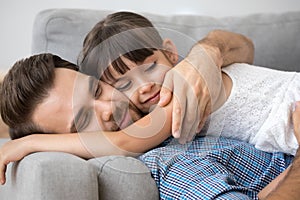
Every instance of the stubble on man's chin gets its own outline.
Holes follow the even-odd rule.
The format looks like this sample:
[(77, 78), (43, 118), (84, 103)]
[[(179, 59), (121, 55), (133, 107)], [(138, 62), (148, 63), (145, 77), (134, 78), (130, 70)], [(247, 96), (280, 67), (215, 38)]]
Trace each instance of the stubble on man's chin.
[(133, 103), (129, 103), (129, 111), (132, 117), (133, 122), (135, 122), (145, 116), (147, 114), (145, 114), (136, 107)]
[(119, 130), (120, 130), (120, 126), (123, 120), (124, 114), (128, 111), (131, 117), (131, 120), (127, 123), (126, 127), (130, 125), (143, 117), (145, 115), (131, 102), (119, 102), (117, 106), (115, 108), (113, 116), (115, 122), (112, 128), (114, 131)]

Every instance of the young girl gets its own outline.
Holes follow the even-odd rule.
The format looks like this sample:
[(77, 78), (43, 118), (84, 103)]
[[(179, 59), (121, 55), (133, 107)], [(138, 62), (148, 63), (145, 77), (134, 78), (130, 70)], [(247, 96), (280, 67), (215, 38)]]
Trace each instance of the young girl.
[[(225, 104), (212, 114), (202, 133), (238, 139), (254, 144), (259, 149), (270, 152), (279, 151), (295, 155), (298, 145), (294, 135), (291, 120), (294, 102), (300, 99), (300, 78), (298, 73), (278, 71), (244, 64), (235, 64), (223, 69), (222, 75), (225, 91), (225, 97), (221, 100), (220, 105)], [(178, 62), (177, 49), (170, 39), (162, 40), (156, 30), (152, 27), (145, 29), (141, 24), (150, 24), (146, 18), (132, 13), (122, 12), (108, 17), (106, 21), (98, 23), (86, 37), (83, 50), (83, 59), (81, 67), (84, 73), (97, 74), (105, 82), (110, 84), (125, 94), (141, 110), (145, 113), (149, 113), (158, 102), (162, 83), (166, 72)], [(122, 31), (126, 30), (124, 36), (117, 27), (123, 25)], [(106, 53), (106, 46), (114, 47)], [(97, 55), (106, 55), (100, 59), (97, 59)], [(110, 37), (106, 35), (109, 31)]]
[[(63, 129), (59, 126), (50, 126), (57, 122), (61, 124), (64, 120), (69, 124), (63, 124), (64, 127), (69, 128), (70, 119), (73, 118), (71, 105), (74, 103), (70, 97), (67, 101), (59, 101), (62, 97), (56, 94), (55, 98), (59, 104), (54, 106), (64, 109), (68, 108), (68, 112), (70, 116), (64, 112), (48, 114), (41, 118), (48, 120), (47, 126), (49, 134), (32, 134), (40, 132), (44, 127), (36, 126), (37, 130), (33, 130), (34, 126), (32, 119), (38, 105), (43, 105), (47, 110), (47, 112), (55, 112), (55, 110), (49, 109), (43, 100), (51, 98), (51, 95), (57, 91), (62, 91), (61, 95), (65, 96), (75, 92), (74, 87), (69, 83), (74, 84), (74, 75), (63, 77), (54, 75), (54, 67), (67, 68), (73, 64), (64, 61), (60, 62), (60, 59), (52, 55), (47, 56), (38, 61), (29, 59), (28, 65), (37, 67), (33, 70), (28, 70), (27, 64), (18, 63), (25, 69), (24, 73), (16, 73), (20, 77), (11, 79), (14, 84), (6, 84), (14, 93), (5, 93), (5, 89), (1, 88), (1, 103), (5, 99), (5, 95), (10, 94), (15, 94), (16, 99), (25, 97), (20, 100), (26, 103), (35, 102), (38, 104), (30, 104), (31, 111), (27, 106), (27, 113), (22, 109), (18, 111), (20, 115), (25, 115), (27, 118), (18, 117), (22, 120), (21, 124), (13, 117), (9, 117), (12, 113), (13, 115), (19, 107), (12, 107), (13, 110), (6, 113), (11, 120), (17, 125), (22, 125), (19, 129), (22, 138), (10, 141), (1, 147), (0, 152), (0, 179), (1, 183), (5, 182), (5, 167), (8, 163), (19, 160), (30, 153), (40, 151), (60, 151), (74, 154), (86, 158), (90, 158), (98, 156), (122, 154), (121, 155), (133, 156), (146, 151), (154, 147), (159, 144), (170, 135), (171, 114), (172, 112), (171, 105), (161, 109), (156, 109), (135, 124), (123, 130), (117, 131), (103, 131), (85, 132), (78, 134), (50, 134), (53, 133), (65, 133), (65, 131), (61, 132), (51, 132), (51, 130)], [(217, 31), (210, 35), (194, 47), (190, 53), (194, 56), (200, 55), (194, 51), (195, 47), (200, 46), (210, 51), (211, 55), (215, 58), (215, 62), (220, 66), (225, 63), (232, 63), (236, 61), (242, 60), (246, 62), (252, 61), (253, 49), (252, 43), (247, 39), (241, 35), (227, 32)], [(42, 99), (32, 101), (33, 96), (28, 94), (28, 88), (23, 83), (21, 77), (29, 80), (29, 85), (36, 84), (38, 89), (30, 92), (34, 94), (44, 87), (48, 87), (42, 93)], [(131, 52), (141, 61), (153, 53), (152, 48)], [(42, 84), (39, 76), (37, 80), (33, 79), (37, 74), (35, 70), (43, 70), (46, 75), (51, 71), (51, 75), (47, 76), (50, 83), (46, 84)], [(95, 114), (99, 114), (96, 118), (92, 115), (93, 119), (102, 123), (100, 119), (111, 111), (107, 111), (102, 113), (97, 113), (102, 109), (96, 109)], [(27, 124), (32, 132), (22, 132), (22, 127)], [(95, 96), (89, 94), (88, 97), (98, 98), (101, 90), (96, 90)], [(20, 96), (18, 93), (20, 87), (25, 87), (25, 92)], [(184, 60), (177, 65), (185, 66), (190, 63)], [(87, 76), (78, 74), (82, 80), (88, 80)], [(77, 95), (73, 98), (84, 99), (87, 96)], [(5, 102), (12, 104), (11, 98), (8, 96)], [(61, 84), (53, 84), (57, 77)], [(88, 90), (93, 92), (95, 87), (86, 87)], [(214, 68), (214, 63), (212, 68), (209, 64), (207, 72)], [(57, 115), (64, 116), (68, 119), (57, 118)], [(61, 85), (69, 87), (63, 91)], [(104, 61), (107, 54), (102, 54)], [(107, 45), (105, 49), (109, 51), (113, 46), (110, 49)], [(214, 76), (208, 73), (203, 76)], [(83, 101), (80, 106), (86, 106)], [(231, 49), (238, 49), (238, 51), (231, 51)], [(169, 113), (169, 117), (166, 117), (165, 113)], [(45, 70), (38, 66), (44, 66)], [(60, 64), (56, 67), (58, 60)], [(249, 55), (244, 52), (249, 52), (250, 56)], [(122, 26), (126, 27), (124, 23)]]
[[(181, 93), (186, 94), (183, 96), (174, 96), (173, 101), (172, 126), (172, 134), (175, 138), (179, 138), (178, 129), (174, 128), (174, 123), (182, 124), (185, 138), (180, 137), (180, 142), (184, 143), (191, 140), (195, 134), (196, 130), (200, 130), (208, 115), (212, 111), (218, 108), (225, 100), (222, 88), (220, 68), (236, 62), (252, 63), (253, 59), (254, 49), (252, 41), (242, 35), (226, 31), (217, 30), (211, 32), (192, 49), (187, 58), (183, 60), (173, 69), (168, 72), (165, 82), (168, 88), (176, 94)], [(146, 58), (154, 54), (154, 53), (165, 59), (163, 63), (168, 63), (171, 68), (178, 60), (177, 50), (171, 40), (163, 40), (158, 31), (149, 20), (142, 16), (134, 13), (126, 12), (118, 12), (107, 16), (106, 18), (95, 25), (85, 38), (82, 52), (79, 61), (82, 71), (87, 74), (99, 78), (111, 84), (115, 82), (114, 74), (118, 73), (123, 74), (130, 69), (130, 65), (140, 65), (146, 62)], [(184, 112), (187, 108), (194, 111), (187, 116), (187, 120), (183, 122), (174, 121), (178, 113)], [(201, 94), (198, 89), (205, 85), (208, 89)], [(195, 74), (204, 77), (202, 82), (194, 78)], [(196, 101), (210, 95), (208, 103), (204, 101)], [(149, 109), (139, 105), (140, 109), (147, 113)], [(194, 122), (201, 119), (201, 123), (197, 128)], [(169, 82), (173, 79), (178, 83), (174, 86)], [(126, 65), (125, 59), (129, 60), (133, 64)], [(208, 72), (205, 66), (210, 66)], [(164, 77), (165, 73), (163, 73), (159, 76)], [(193, 89), (187, 89), (188, 86)], [(168, 90), (163, 88), (162, 91)]]

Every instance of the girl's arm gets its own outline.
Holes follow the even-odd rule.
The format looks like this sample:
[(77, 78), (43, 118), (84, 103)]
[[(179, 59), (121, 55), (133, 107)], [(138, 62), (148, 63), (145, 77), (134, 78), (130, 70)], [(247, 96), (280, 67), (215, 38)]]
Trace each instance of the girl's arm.
[(0, 148), (0, 183), (5, 184), (5, 175), (6, 167), (10, 162), (14, 162), (20, 160), (27, 155), (34, 152), (55, 151), (70, 153), (86, 159), (108, 155), (115, 155), (136, 156), (158, 145), (171, 135), (171, 112), (172, 106), (171, 104), (163, 108), (157, 107), (154, 111), (123, 130), (115, 132), (104, 131), (66, 134), (34, 134), (18, 139), (9, 141)]
[(91, 155), (91, 157), (95, 157), (109, 155), (115, 155), (136, 156), (148, 150), (157, 146), (171, 135), (171, 109), (172, 107), (171, 104), (164, 108), (158, 107), (149, 114), (128, 127), (120, 131), (114, 132), (102, 132), (100, 135), (99, 132), (87, 134), (88, 133), (80, 133), (79, 135), (81, 142), (87, 150)]
[[(300, 193), (300, 149), (298, 146), (298, 149), (291, 165), (262, 190), (260, 191), (258, 195), (259, 199), (274, 200), (282, 200), (280, 199), (289, 200), (295, 200), (299, 199)], [(299, 100), (296, 104), (295, 110), (293, 113), (292, 117), (293, 121), (294, 133), (298, 142), (299, 145), (300, 143), (300, 102)]]

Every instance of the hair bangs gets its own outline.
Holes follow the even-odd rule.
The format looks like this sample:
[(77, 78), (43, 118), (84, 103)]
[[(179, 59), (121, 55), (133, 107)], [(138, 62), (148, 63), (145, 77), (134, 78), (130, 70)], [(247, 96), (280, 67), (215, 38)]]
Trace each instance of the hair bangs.
[(110, 82), (115, 82), (116, 80), (116, 78), (112, 75), (116, 72), (121, 75), (125, 74), (126, 72), (130, 70), (130, 69), (125, 63), (122, 58), (123, 57), (128, 59), (133, 62), (137, 64), (140, 62), (142, 62), (148, 57), (152, 55), (153, 55), (153, 51), (155, 51), (155, 49), (139, 49), (127, 53), (119, 57), (109, 64), (109, 67), (106, 68), (102, 74), (101, 78), (103, 81)]

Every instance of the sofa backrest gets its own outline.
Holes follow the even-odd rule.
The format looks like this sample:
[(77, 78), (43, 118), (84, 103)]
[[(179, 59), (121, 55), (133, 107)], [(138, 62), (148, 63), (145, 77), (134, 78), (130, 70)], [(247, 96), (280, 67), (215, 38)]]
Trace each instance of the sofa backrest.
[[(181, 55), (184, 55), (196, 41), (204, 37), (210, 31), (214, 29), (223, 29), (241, 33), (252, 39), (255, 45), (255, 59), (254, 64), (283, 70), (300, 71), (300, 11), (277, 14), (256, 14), (245, 16), (238, 16), (218, 18), (208, 16), (186, 15), (175, 15), (169, 16), (146, 13), (140, 13), (150, 19), (153, 23), (161, 32), (162, 36), (171, 38), (177, 46)], [(88, 31), (99, 21), (113, 11), (81, 9), (49, 9), (41, 12), (37, 15), (34, 23), (33, 34), (32, 53), (48, 52), (57, 54), (70, 61), (76, 63), (79, 53), (81, 49), (83, 40)]]

